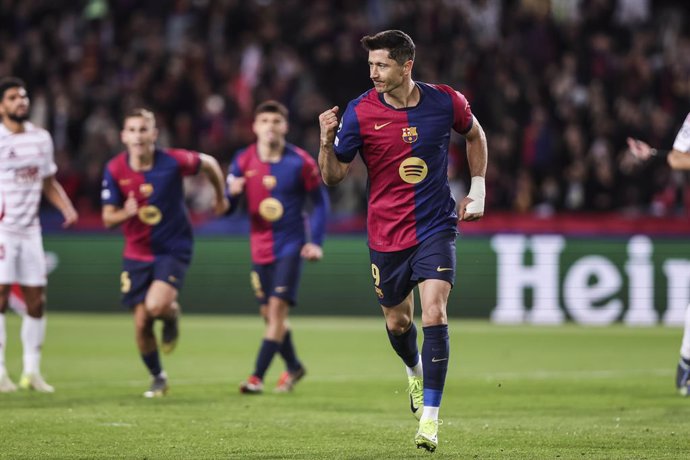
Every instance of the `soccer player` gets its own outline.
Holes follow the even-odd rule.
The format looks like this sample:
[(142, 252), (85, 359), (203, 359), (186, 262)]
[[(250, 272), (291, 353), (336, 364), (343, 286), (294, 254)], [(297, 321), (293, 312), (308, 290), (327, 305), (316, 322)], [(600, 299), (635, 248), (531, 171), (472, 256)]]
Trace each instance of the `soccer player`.
[(57, 168), (53, 159), (53, 143), (49, 133), (27, 121), (29, 116), (30, 102), (25, 85), (20, 79), (13, 77), (0, 78), (0, 206), (0, 392), (9, 392), (17, 390), (5, 368), (6, 329), (5, 318), (13, 284), (19, 285), (26, 307), (26, 314), (22, 315), (21, 337), (23, 348), (23, 372), (19, 384), (20, 388), (52, 393), (55, 389), (42, 378), (40, 370), (41, 351), (45, 336), (46, 322), (45, 311), (47, 275), (38, 210), (42, 194), (62, 213), (64, 220), (63, 226), (68, 227), (77, 221), (78, 215), (62, 187), (55, 178)]
[[(241, 193), (245, 194), (251, 223), (250, 238), (253, 267), (250, 279), (265, 322), (265, 331), (256, 359), (254, 371), (240, 386), (241, 393), (251, 394), (262, 393), (264, 376), (275, 354), (279, 353), (285, 362), (286, 370), (280, 375), (275, 392), (289, 392), (305, 374), (305, 369), (297, 356), (288, 320), (289, 309), (295, 304), (303, 259), (316, 262), (323, 257), (322, 246), (329, 203), (326, 190), (322, 183), (317, 164), (305, 150), (285, 142), (288, 129), (288, 109), (281, 103), (269, 100), (256, 107), (253, 128), (257, 141), (238, 153), (233, 161), (228, 179), (228, 185), (233, 204), (237, 202)], [(313, 206), (307, 231), (303, 212), (307, 197), (311, 199)]]
[[(349, 103), (338, 126), (337, 105), (319, 116), (321, 131), (319, 166), (326, 185), (335, 185), (344, 179), (355, 155), (359, 152), (367, 168), (370, 184), (369, 188), (367, 225), (374, 290), (381, 304), (391, 345), (406, 365), (411, 410), (420, 419), (415, 441), (417, 447), (433, 451), (437, 448), (438, 416), (449, 360), (449, 340), (446, 307), (456, 270), (455, 243), (458, 219), (468, 221), (479, 219), (484, 213), (485, 180), (487, 149), (485, 136), (464, 95), (447, 86), (424, 83), (411, 79), (416, 47), (408, 35), (398, 30), (387, 30), (372, 36), (364, 36), (360, 42), (368, 52), (369, 73), (374, 87)], [(465, 136), (471, 179), (470, 191), (457, 208), (447, 180), (448, 149), (451, 128)], [(424, 337), (420, 358), (417, 343), (417, 330), (413, 321), (413, 288), (419, 286)]]
[(157, 132), (154, 115), (148, 110), (139, 108), (126, 113), (121, 139), (127, 150), (112, 158), (105, 167), (102, 194), (102, 218), (105, 226), (109, 228), (122, 224), (125, 240), (123, 267), (120, 280), (123, 303), (133, 310), (136, 342), (143, 361), (152, 377), (150, 389), (144, 393), (145, 398), (164, 396), (168, 388), (168, 380), (161, 364), (154, 329), (154, 320), (159, 319), (163, 321), (161, 351), (169, 353), (175, 348), (179, 332), (178, 325), (180, 310), (177, 297), (192, 257), (192, 229), (184, 203), (183, 190), (183, 177), (196, 174), (201, 171), (207, 176), (214, 188), (216, 197), (215, 212), (219, 216), (228, 210), (228, 201), (225, 196), (222, 172), (216, 160), (209, 155), (176, 149), (164, 149), (156, 147)]
[[(675, 170), (690, 170), (690, 112), (686, 118), (674, 141), (673, 146), (671, 150), (659, 150), (638, 139), (628, 138), (627, 141), (630, 152), (637, 158), (642, 161), (647, 160), (653, 157), (665, 156), (666, 161), (671, 168)], [(680, 358), (677, 366), (676, 379), (676, 387), (681, 395), (686, 396), (690, 395), (690, 305), (686, 309), (684, 329), (680, 351)]]

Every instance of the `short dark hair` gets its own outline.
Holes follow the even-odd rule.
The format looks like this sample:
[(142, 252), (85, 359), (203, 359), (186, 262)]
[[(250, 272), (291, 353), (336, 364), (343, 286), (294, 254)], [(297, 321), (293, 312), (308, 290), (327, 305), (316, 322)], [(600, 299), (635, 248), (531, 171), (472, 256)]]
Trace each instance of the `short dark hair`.
[(8, 76), (6, 77), (0, 78), (0, 101), (4, 98), (5, 93), (8, 89), (15, 88), (25, 88), (26, 86), (23, 80), (13, 76)]
[(404, 32), (399, 30), (386, 30), (373, 35), (365, 36), (360, 40), (364, 48), (369, 51), (385, 49), (389, 51), (389, 57), (401, 65), (410, 60), (414, 61), (415, 55), (415, 45), (411, 37)]
[(257, 116), (263, 113), (276, 113), (282, 115), (287, 121), (289, 113), (287, 107), (281, 103), (275, 100), (267, 100), (258, 105), (255, 110), (254, 115)]

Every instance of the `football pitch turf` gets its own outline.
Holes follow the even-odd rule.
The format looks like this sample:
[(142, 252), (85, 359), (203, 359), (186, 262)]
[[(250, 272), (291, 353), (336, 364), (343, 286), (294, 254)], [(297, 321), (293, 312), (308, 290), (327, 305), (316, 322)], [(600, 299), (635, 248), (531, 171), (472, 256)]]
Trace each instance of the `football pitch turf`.
[[(681, 331), (676, 328), (583, 327), (572, 325), (558, 327), (498, 326), (478, 321), (451, 320), (451, 360), (442, 407), (438, 449), (433, 455), (414, 448), (416, 422), (409, 410), (404, 369), (388, 343), (381, 318), (296, 317), (292, 320), (295, 342), (309, 373), (290, 395), (270, 393), (283, 366), (276, 358), (266, 380), (265, 395), (240, 395), (237, 384), (251, 372), (263, 327), (259, 317), (183, 315), (180, 341), (173, 355), (162, 357), (172, 385), (168, 397), (148, 401), (141, 396), (150, 382), (134, 347), (132, 319), (126, 314), (78, 314), (50, 313), (42, 367), (47, 381), (56, 387), (56, 394), (21, 392), (0, 395), (0, 458), (97, 458), (380, 459), (441, 458), (673, 459), (690, 457), (690, 400), (676, 395), (673, 381)], [(8, 313), (7, 369), (16, 382), (21, 371), (20, 318)]]

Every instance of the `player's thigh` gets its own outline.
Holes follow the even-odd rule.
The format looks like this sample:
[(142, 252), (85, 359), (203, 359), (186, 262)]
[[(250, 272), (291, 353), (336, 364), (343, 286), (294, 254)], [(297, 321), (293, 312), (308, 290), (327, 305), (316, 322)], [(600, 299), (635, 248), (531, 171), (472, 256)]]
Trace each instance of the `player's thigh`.
[(261, 308), (262, 315), (265, 319), (267, 311), (263, 306), (267, 307), (269, 294), (271, 291), (273, 284), (274, 264), (253, 264), (250, 274), (250, 285), (258, 304)]
[(145, 300), (146, 307), (150, 309), (153, 308), (164, 309), (171, 305), (177, 298), (178, 294), (178, 290), (170, 284), (164, 281), (158, 280), (154, 280), (148, 288)]
[(414, 254), (410, 260), (413, 281), (417, 283), (431, 279), (445, 281), (452, 287), (454, 283), (457, 263), (456, 258), (456, 234), (443, 232), (431, 236), (419, 244)]
[(414, 253), (415, 247), (401, 251), (391, 252), (381, 252), (370, 249), (371, 273), (373, 279), (374, 289), (380, 304), (385, 307), (395, 307), (403, 303), (408, 297), (412, 291), (416, 283), (412, 278), (413, 273), (411, 267), (410, 260)]
[(35, 287), (44, 287), (47, 283), (47, 274), (45, 254), (43, 246), (41, 233), (32, 233), (21, 239), (21, 243), (20, 252), (17, 263), (17, 278), (16, 282), (22, 286)]
[(153, 262), (123, 259), (123, 270), (120, 275), (120, 289), (122, 296), (122, 303), (131, 309), (135, 310), (137, 305), (144, 303), (148, 290), (154, 278), (154, 266)]
[(20, 252), (20, 244), (19, 237), (8, 233), (0, 232), (0, 284), (8, 286), (16, 282), (18, 275), (18, 260)]
[[(297, 294), (301, 274), (303, 261), (298, 253), (279, 258), (274, 264), (271, 289), (268, 292), (270, 305), (272, 298), (279, 299), (288, 306), (295, 306)], [(272, 302), (276, 305), (280, 303), (276, 300)]]

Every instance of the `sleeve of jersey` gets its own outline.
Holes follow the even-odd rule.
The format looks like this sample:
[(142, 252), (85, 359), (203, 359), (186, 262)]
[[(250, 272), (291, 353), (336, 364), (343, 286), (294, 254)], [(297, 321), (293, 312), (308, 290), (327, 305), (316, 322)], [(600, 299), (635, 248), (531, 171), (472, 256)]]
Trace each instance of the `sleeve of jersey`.
[(178, 163), (181, 175), (186, 176), (196, 175), (199, 171), (201, 166), (201, 158), (198, 153), (186, 150), (176, 149), (171, 149), (167, 151)]
[(472, 128), (473, 122), (473, 117), (469, 103), (463, 94), (450, 88), (449, 87), (454, 113), (454, 118), (453, 129), (462, 134), (466, 134)]
[(350, 163), (362, 146), (359, 121), (355, 110), (354, 103), (349, 103), (341, 119), (340, 125), (334, 141), (334, 148), (337, 159), (343, 163)]
[(227, 213), (228, 215), (234, 213), (238, 206), (242, 195), (230, 196), (230, 184), (234, 177), (242, 177), (244, 173), (240, 167), (239, 162), (237, 156), (233, 162), (229, 168), (229, 172), (226, 178), (226, 196), (229, 202), (229, 208)]
[(105, 168), (102, 184), (101, 197), (102, 205), (110, 205), (121, 206), (123, 199), (116, 180), (108, 168)]
[(673, 145), (673, 149), (683, 152), (690, 153), (690, 115), (689, 113), (683, 124), (676, 137)]
[(314, 206), (309, 218), (310, 228), (310, 242), (320, 246), (322, 246), (324, 241), (327, 217), (330, 208), (328, 194), (325, 186), (319, 185), (317, 188), (311, 191), (310, 196)]
[(57, 167), (54, 161), (54, 147), (52, 139), (50, 135), (46, 133), (46, 139), (45, 143), (46, 153), (45, 162), (42, 169), (41, 174), (42, 178), (49, 177), (55, 175), (57, 171)]

